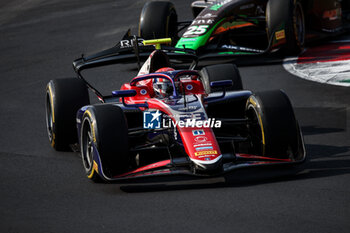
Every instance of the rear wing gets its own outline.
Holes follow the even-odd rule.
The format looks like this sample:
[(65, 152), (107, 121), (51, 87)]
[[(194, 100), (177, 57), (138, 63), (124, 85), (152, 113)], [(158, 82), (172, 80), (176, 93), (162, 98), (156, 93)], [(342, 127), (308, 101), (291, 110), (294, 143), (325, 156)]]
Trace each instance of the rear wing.
[[(94, 54), (87, 56), (82, 55), (79, 59), (74, 60), (73, 65), (74, 70), (79, 74), (83, 70), (102, 66), (115, 64), (126, 63), (139, 63), (146, 60), (150, 54), (154, 51), (155, 48), (154, 43), (149, 44), (149, 43), (144, 44), (144, 39), (140, 37), (136, 36), (130, 36), (130, 29), (128, 31), (121, 41), (120, 41), (113, 47)], [(191, 63), (198, 60), (197, 56), (195, 51), (190, 49), (181, 49), (164, 45), (160, 48), (170, 57), (168, 58), (176, 63)], [(157, 49), (158, 49), (160, 45), (156, 45)]]

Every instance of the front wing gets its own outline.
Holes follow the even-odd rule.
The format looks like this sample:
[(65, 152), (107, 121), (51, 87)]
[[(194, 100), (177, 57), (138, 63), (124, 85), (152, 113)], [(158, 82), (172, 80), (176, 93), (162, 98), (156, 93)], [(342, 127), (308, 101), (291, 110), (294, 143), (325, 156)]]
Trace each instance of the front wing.
[(241, 154), (239, 153), (235, 154), (235, 160), (231, 162), (225, 163), (224, 162), (222, 171), (218, 173), (212, 174), (195, 173), (189, 166), (180, 166), (170, 159), (161, 161), (147, 165), (125, 173), (111, 177), (106, 176), (103, 171), (102, 161), (99, 156), (98, 152), (96, 148), (94, 148), (94, 161), (93, 172), (97, 172), (100, 176), (100, 177), (106, 181), (114, 182), (158, 176), (181, 175), (201, 177), (206, 177), (221, 176), (228, 173), (238, 169), (251, 167), (264, 166), (279, 166), (288, 165), (299, 164), (305, 161), (306, 157), (306, 153), (302, 136), (301, 137), (301, 142), (298, 154), (296, 159), (282, 159), (267, 157), (260, 156), (248, 154)]

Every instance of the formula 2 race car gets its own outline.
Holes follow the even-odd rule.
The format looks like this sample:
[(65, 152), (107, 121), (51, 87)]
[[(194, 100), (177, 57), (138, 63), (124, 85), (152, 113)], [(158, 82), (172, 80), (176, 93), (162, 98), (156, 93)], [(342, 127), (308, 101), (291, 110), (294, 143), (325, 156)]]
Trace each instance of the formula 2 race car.
[[(95, 181), (113, 181), (161, 175), (175, 175), (214, 176), (224, 174), (239, 168), (262, 165), (296, 164), (305, 161), (305, 150), (302, 136), (289, 99), (285, 93), (279, 90), (263, 92), (255, 94), (243, 88), (239, 71), (234, 64), (224, 64), (208, 66), (200, 70), (173, 70), (168, 57), (162, 50), (154, 50), (143, 65), (136, 77), (108, 96), (103, 96), (83, 78), (80, 72), (83, 68), (90, 68), (92, 60), (84, 65), (84, 58), (77, 59), (73, 64), (79, 78), (57, 79), (49, 81), (46, 90), (46, 117), (48, 136), (52, 147), (57, 150), (67, 150), (72, 145), (78, 145), (87, 177)], [(96, 94), (101, 103), (90, 105), (89, 100), (88, 87)], [(157, 44), (168, 40), (157, 40), (144, 43)], [(106, 64), (105, 58), (93, 62)]]
[[(347, 31), (350, 27), (350, 1), (330, 0), (220, 0), (209, 1), (194, 1), (191, 6), (195, 17), (193, 21), (178, 22), (175, 7), (170, 1), (154, 1), (146, 3), (141, 12), (138, 36), (132, 36), (130, 29), (116, 45), (108, 49), (89, 56), (84, 56), (76, 61), (76, 71), (84, 69), (116, 63), (144, 62), (155, 48), (142, 41), (157, 38), (172, 38), (172, 42), (162, 48), (170, 58), (173, 64), (192, 63), (191, 69), (196, 67), (199, 61), (213, 60), (217, 61), (230, 59), (240, 63), (245, 56), (248, 62), (252, 61), (252, 56), (265, 56), (279, 51), (286, 55), (297, 54), (303, 49), (306, 41), (337, 35)], [(186, 29), (180, 39), (177, 34)]]
[[(192, 11), (195, 18), (190, 21), (178, 22), (175, 8), (173, 3), (166, 1), (157, 1), (147, 2), (142, 9), (139, 25), (139, 37), (147, 39), (171, 37), (176, 48), (184, 48), (194, 50), (200, 59), (215, 59), (235, 56), (260, 55), (280, 50), (284, 55), (297, 54), (303, 49), (306, 41), (342, 33), (350, 27), (350, 0), (340, 0), (201, 0), (192, 2)], [(177, 33), (186, 28), (180, 39)]]

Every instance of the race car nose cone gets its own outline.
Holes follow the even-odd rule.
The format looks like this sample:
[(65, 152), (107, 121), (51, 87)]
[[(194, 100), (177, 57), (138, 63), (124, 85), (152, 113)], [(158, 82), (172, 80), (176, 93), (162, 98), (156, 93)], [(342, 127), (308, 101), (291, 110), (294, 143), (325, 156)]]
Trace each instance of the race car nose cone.
[(194, 164), (195, 172), (198, 173), (207, 173), (205, 174), (219, 173), (222, 171), (223, 167), (222, 159), (222, 155), (221, 155), (216, 158), (212, 160), (211, 161), (208, 157), (209, 160), (202, 161), (200, 160), (191, 159)]

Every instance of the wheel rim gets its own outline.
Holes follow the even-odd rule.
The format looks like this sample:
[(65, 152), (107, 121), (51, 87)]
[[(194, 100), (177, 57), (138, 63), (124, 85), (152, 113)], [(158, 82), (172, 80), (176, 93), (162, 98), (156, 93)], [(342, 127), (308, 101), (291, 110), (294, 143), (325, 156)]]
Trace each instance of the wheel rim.
[(81, 145), (81, 149), (83, 164), (86, 171), (90, 171), (93, 165), (93, 150), (94, 152), (93, 143), (93, 139), (90, 120), (86, 119), (87, 120), (84, 120), (82, 135)]
[(53, 139), (53, 120), (52, 111), (52, 107), (49, 95), (47, 95), (46, 102), (46, 125), (48, 136), (51, 143)]
[(295, 13), (294, 22), (295, 36), (299, 44), (302, 46), (304, 45), (305, 37), (305, 33), (304, 16), (302, 10), (299, 4), (298, 4), (296, 8)]

